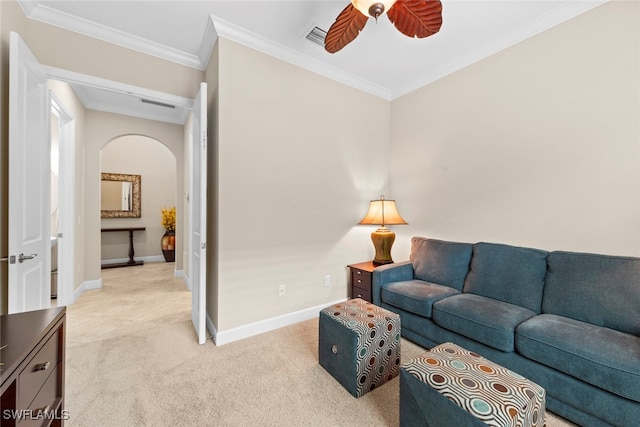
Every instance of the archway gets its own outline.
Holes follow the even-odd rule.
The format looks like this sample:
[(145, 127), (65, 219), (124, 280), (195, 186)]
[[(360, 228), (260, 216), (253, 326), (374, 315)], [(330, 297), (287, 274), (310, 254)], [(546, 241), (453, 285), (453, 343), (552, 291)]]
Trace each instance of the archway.
[[(140, 218), (101, 218), (101, 228), (144, 227), (144, 232), (134, 234), (135, 258), (147, 262), (165, 262), (160, 246), (160, 242), (165, 230), (161, 223), (161, 209), (178, 206), (177, 189), (177, 159), (170, 149), (159, 140), (145, 135), (131, 134), (116, 137), (107, 142), (100, 151), (100, 169), (102, 173), (137, 175), (141, 176), (141, 211)], [(126, 261), (129, 247), (129, 242), (125, 233), (101, 233), (101, 265)]]

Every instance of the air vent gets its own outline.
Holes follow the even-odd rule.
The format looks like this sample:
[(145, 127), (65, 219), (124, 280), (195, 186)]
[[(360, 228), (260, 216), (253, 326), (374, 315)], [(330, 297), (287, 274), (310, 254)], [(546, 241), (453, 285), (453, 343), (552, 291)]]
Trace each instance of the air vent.
[(307, 39), (319, 45), (324, 47), (325, 43), (325, 39), (327, 32), (324, 30), (316, 26), (306, 35), (306, 39)]
[(141, 102), (145, 103), (159, 106), (168, 108), (175, 109), (175, 105), (173, 105), (165, 103), (152, 100), (143, 98), (141, 98)]

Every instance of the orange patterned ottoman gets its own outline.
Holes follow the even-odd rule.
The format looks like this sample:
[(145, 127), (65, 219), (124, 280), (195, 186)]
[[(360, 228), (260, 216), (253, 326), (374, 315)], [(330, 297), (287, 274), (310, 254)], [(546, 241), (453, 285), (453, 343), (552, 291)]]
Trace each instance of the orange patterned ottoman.
[(400, 426), (457, 427), (461, 426), (532, 427), (545, 427), (545, 389), (523, 377), (476, 354), (451, 343), (444, 343), (418, 356), (401, 366), (400, 373)]

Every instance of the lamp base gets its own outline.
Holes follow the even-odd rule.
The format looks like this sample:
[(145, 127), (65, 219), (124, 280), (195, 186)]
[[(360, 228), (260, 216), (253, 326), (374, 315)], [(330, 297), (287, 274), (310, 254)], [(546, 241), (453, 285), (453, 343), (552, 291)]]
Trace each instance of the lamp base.
[(375, 250), (375, 256), (373, 263), (375, 266), (393, 263), (391, 256), (391, 249), (395, 239), (395, 233), (385, 227), (381, 227), (371, 233), (371, 237)]

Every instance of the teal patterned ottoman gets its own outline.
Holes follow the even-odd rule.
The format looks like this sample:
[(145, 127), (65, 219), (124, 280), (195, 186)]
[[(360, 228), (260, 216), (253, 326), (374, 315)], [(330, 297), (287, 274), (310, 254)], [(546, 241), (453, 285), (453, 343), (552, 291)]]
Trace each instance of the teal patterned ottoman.
[(476, 354), (451, 343), (444, 343), (403, 364), (400, 370), (400, 425), (404, 427), (415, 426), (448, 427), (471, 426), (521, 427), (545, 427), (545, 389), (523, 377)]
[(355, 397), (359, 397), (389, 381), (398, 375), (400, 363), (400, 319), (398, 315), (360, 299), (353, 299), (340, 304), (331, 305), (320, 312), (319, 325), (319, 364)]

